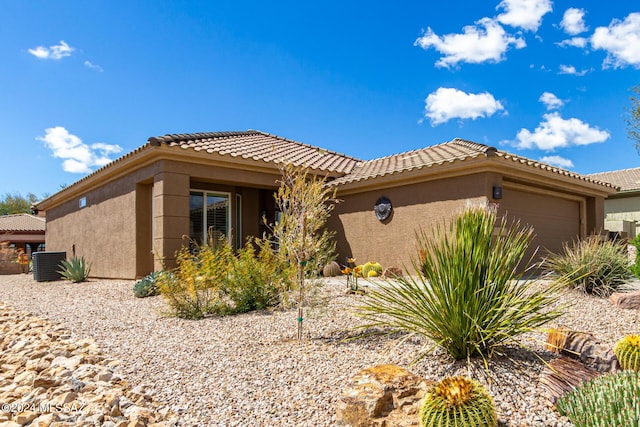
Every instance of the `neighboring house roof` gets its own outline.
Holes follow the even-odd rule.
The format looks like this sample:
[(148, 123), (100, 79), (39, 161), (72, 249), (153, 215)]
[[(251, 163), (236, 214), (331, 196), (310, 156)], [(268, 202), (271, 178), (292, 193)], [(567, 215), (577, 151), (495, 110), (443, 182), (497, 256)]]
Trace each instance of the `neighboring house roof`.
[(166, 144), (170, 146), (178, 146), (184, 149), (191, 149), (211, 154), (215, 153), (224, 156), (239, 157), (273, 163), (287, 162), (317, 170), (344, 173), (349, 173), (360, 160), (338, 153), (259, 131), (248, 130), (244, 132), (223, 132), (184, 134), (175, 134), (149, 138), (149, 143), (155, 145)]
[(591, 174), (586, 176), (610, 183), (616, 186), (620, 187), (620, 192), (627, 192), (640, 191), (640, 168), (632, 168), (628, 169), (606, 172)]
[(4, 215), (0, 216), (0, 233), (13, 232), (45, 232), (45, 218), (27, 214), (14, 214), (12, 215)]

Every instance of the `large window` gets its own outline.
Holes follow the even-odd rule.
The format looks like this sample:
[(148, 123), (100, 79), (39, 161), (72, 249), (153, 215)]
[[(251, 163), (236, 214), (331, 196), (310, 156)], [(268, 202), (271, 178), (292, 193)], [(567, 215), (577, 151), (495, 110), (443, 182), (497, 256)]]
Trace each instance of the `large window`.
[(202, 191), (190, 191), (190, 238), (200, 244), (207, 242), (209, 238), (218, 239), (223, 236), (229, 239), (230, 223), (230, 195), (226, 193), (217, 193)]

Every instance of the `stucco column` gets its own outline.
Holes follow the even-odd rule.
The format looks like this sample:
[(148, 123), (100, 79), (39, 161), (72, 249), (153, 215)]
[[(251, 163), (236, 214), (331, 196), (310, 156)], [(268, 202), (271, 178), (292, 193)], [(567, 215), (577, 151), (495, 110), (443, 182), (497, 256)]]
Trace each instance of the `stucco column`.
[(587, 234), (598, 234), (604, 231), (604, 219), (605, 215), (604, 208), (604, 197), (588, 197), (586, 207), (587, 211), (586, 220), (586, 228)]
[(154, 176), (153, 193), (153, 237), (154, 265), (156, 270), (175, 267), (176, 252), (187, 242), (182, 237), (189, 234), (189, 196), (190, 182), (189, 175), (170, 172), (160, 172)]

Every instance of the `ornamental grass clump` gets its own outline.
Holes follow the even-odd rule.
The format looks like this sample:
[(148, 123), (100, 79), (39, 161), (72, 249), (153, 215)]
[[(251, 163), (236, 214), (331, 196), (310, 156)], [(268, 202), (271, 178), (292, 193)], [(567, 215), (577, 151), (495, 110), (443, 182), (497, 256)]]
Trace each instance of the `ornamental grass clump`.
[(606, 298), (616, 291), (627, 289), (627, 281), (631, 278), (631, 274), (626, 244), (614, 241), (601, 241), (600, 236), (592, 235), (585, 239), (569, 244), (564, 244), (562, 252), (556, 254), (551, 252), (543, 262), (543, 266), (547, 273), (561, 280), (566, 286), (587, 294), (592, 294)]
[(584, 427), (636, 427), (640, 425), (640, 371), (622, 371), (617, 373), (603, 375), (582, 383), (574, 390), (566, 394), (557, 401), (556, 406), (560, 414), (569, 418), (575, 426)]
[(84, 282), (88, 278), (91, 268), (90, 264), (85, 261), (84, 257), (73, 257), (68, 261), (63, 259), (60, 263), (61, 270), (58, 271), (65, 280), (69, 280), (75, 283)]
[(447, 377), (436, 384), (429, 386), (419, 412), (420, 427), (494, 427), (498, 425), (496, 409), (492, 398), (485, 388), (477, 382), (465, 377)]
[(520, 334), (531, 331), (560, 316), (562, 311), (552, 307), (557, 298), (558, 285), (552, 282), (548, 285), (520, 280), (530, 260), (524, 258), (532, 237), (532, 230), (498, 217), (495, 208), (483, 206), (468, 209), (448, 223), (444, 222), (437, 226), (432, 237), (423, 232), (417, 234), (420, 258), (413, 261), (414, 275), (380, 283), (367, 294), (357, 313), (366, 320), (364, 328), (381, 327), (385, 330), (415, 333), (425, 336), (458, 360), (476, 356), (490, 356), (494, 349), (513, 340)]

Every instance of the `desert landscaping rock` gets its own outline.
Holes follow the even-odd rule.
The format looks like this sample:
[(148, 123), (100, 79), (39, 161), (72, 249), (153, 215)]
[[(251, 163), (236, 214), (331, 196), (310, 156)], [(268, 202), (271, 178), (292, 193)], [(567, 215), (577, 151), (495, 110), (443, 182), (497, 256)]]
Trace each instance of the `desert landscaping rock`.
[[(525, 336), (525, 343), (532, 351), (513, 347), (490, 362), (491, 378), (487, 378), (482, 364), (469, 368), (462, 362), (453, 362), (441, 352), (432, 352), (410, 366), (416, 357), (430, 347), (424, 339), (402, 335), (378, 336), (350, 339), (364, 333), (351, 329), (361, 324), (351, 309), (363, 296), (344, 294), (346, 283), (343, 278), (326, 280), (321, 294), (327, 297), (324, 304), (304, 313), (304, 340), (297, 342), (296, 310), (252, 313), (231, 317), (191, 321), (167, 317), (162, 297), (135, 298), (132, 291), (134, 281), (92, 280), (86, 283), (54, 282), (35, 282), (30, 275), (0, 276), (0, 301), (35, 315), (30, 322), (37, 326), (42, 318), (47, 319), (50, 330), (36, 333), (44, 342), (32, 348), (26, 338), (32, 329), (26, 321), (16, 330), (9, 349), (2, 350), (0, 393), (13, 393), (12, 400), (31, 398), (74, 402), (82, 399), (88, 404), (71, 425), (129, 426), (122, 417), (141, 417), (130, 426), (141, 423), (144, 416), (151, 414), (168, 423), (175, 414), (178, 426), (334, 426), (340, 397), (354, 375), (366, 368), (382, 364), (398, 365), (428, 380), (436, 380), (445, 375), (470, 374), (488, 387), (496, 402), (502, 426), (572, 426), (555, 412), (538, 381), (546, 361), (555, 356), (545, 350), (545, 331)], [(640, 311), (618, 309), (607, 300), (570, 292), (562, 299), (569, 311), (557, 322), (568, 328), (591, 332), (605, 345), (612, 345), (623, 336), (640, 331)], [(24, 422), (35, 415), (30, 425), (61, 426), (69, 414), (24, 412), (20, 421)], [(0, 413), (0, 423), (16, 423), (15, 414)], [(0, 332), (3, 344), (7, 332)], [(20, 375), (20, 385), (12, 380)]]
[(617, 307), (625, 309), (629, 309), (640, 310), (640, 289), (635, 291), (625, 293), (621, 292), (617, 292), (613, 293), (610, 297), (611, 302)]

